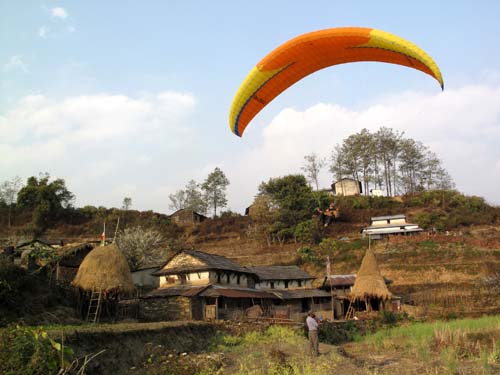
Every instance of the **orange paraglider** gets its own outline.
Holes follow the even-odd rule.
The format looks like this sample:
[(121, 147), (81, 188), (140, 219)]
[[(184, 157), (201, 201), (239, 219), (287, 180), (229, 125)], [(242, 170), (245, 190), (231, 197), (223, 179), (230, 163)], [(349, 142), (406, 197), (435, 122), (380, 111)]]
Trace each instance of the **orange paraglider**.
[(308, 75), (324, 68), (338, 64), (362, 61), (373, 61), (397, 64), (413, 68), (428, 74), (436, 79), (444, 89), (443, 78), (437, 65), (427, 53), (412, 43), (395, 35), (379, 30), (369, 28), (349, 27), (327, 29), (304, 34), (288, 41), (274, 50), (261, 60), (251, 71), (241, 85), (234, 98), (230, 111), (229, 119), (231, 130), (237, 135), (241, 137), (248, 124), (265, 106), (286, 89)]

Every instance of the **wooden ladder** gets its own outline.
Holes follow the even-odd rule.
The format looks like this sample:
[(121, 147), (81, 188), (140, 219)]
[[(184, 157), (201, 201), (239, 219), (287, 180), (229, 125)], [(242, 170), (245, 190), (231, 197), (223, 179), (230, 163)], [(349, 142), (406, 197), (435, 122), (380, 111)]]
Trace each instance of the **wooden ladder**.
[(353, 319), (354, 315), (354, 305), (353, 300), (349, 300), (349, 305), (345, 318), (345, 320), (349, 320)]
[(97, 288), (93, 288), (91, 296), (89, 303), (89, 306), (87, 316), (87, 322), (96, 323), (98, 322), (101, 308), (102, 298), (102, 292), (101, 290)]

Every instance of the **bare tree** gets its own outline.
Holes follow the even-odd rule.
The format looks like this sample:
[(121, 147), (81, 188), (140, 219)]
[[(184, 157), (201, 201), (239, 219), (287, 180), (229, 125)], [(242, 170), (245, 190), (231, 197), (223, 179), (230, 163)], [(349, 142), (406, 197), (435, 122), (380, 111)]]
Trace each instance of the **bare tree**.
[(169, 208), (175, 211), (182, 209), (186, 207), (186, 192), (183, 190), (178, 190), (178, 191), (174, 193), (169, 195), (169, 196), (170, 201)]
[(8, 207), (8, 226), (10, 229), (11, 225), (12, 207), (16, 202), (17, 195), (20, 190), (22, 186), (22, 181), (19, 176), (15, 176), (10, 180), (3, 182), (0, 186), (0, 200), (4, 202)]
[(203, 193), (201, 185), (194, 180), (190, 180), (184, 189), (179, 190), (175, 193), (169, 195), (170, 202), (169, 208), (176, 211), (182, 209), (190, 209), (199, 213), (206, 214), (207, 210), (207, 203)]
[(164, 240), (162, 235), (157, 231), (153, 229), (145, 229), (139, 226), (135, 227), (127, 228), (119, 234), (116, 240), (118, 246), (127, 259), (131, 270), (135, 270), (144, 264), (152, 261), (154, 262), (161, 258), (165, 258), (166, 256), (165, 251), (158, 247)]
[(304, 156), (305, 161), (305, 165), (301, 168), (305, 173), (307, 178), (310, 183), (315, 185), (317, 191), (319, 188), (319, 184), (318, 180), (320, 171), (325, 165), (325, 159), (320, 157), (316, 153), (311, 153), (311, 154)]

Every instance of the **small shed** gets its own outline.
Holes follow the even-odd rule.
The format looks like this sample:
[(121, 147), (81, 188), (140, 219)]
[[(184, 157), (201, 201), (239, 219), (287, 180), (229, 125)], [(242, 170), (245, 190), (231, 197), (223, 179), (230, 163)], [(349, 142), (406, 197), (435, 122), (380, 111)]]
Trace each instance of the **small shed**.
[(346, 196), (360, 195), (362, 192), (362, 186), (361, 181), (349, 178), (343, 178), (338, 181), (332, 184), (332, 188), (333, 194), (339, 196), (339, 195)]
[(202, 222), (207, 219), (207, 217), (190, 209), (180, 209), (175, 212), (169, 216), (173, 222), (180, 226), (191, 226)]
[(14, 264), (26, 269), (30, 271), (41, 267), (45, 265), (45, 261), (42, 255), (56, 254), (55, 249), (50, 243), (38, 239), (34, 239), (36, 240), (27, 241), (20, 244), (15, 247), (13, 253)]
[(66, 283), (71, 283), (75, 277), (81, 264), (85, 258), (90, 252), (94, 248), (95, 244), (91, 243), (84, 243), (68, 247), (67, 249), (63, 248), (62, 253), (57, 263), (56, 274), (56, 280), (60, 282)]
[(419, 224), (407, 223), (405, 214), (400, 214), (396, 215), (371, 217), (370, 225), (362, 230), (363, 237), (368, 236), (368, 235), (373, 239), (379, 239), (385, 236), (392, 235), (407, 235), (418, 234), (424, 230), (417, 225)]

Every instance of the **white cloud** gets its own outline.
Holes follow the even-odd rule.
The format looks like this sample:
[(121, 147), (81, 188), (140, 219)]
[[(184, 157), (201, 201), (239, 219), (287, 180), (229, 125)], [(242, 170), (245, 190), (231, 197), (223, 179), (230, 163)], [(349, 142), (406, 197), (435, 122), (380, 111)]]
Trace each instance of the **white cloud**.
[(15, 70), (20, 70), (26, 73), (29, 71), (28, 66), (23, 60), (23, 56), (19, 55), (15, 55), (10, 58), (8, 62), (4, 64), (2, 70), (3, 72), (7, 72)]
[[(274, 177), (300, 172), (304, 155), (314, 152), (329, 158), (332, 149), (346, 137), (365, 128), (375, 132), (381, 125), (404, 131), (408, 136), (423, 142), (439, 155), (460, 191), (485, 197), (489, 201), (499, 205), (500, 153), (500, 85), (493, 86), (469, 86), (437, 93), (407, 92), (383, 98), (362, 108), (353, 109), (332, 104), (320, 103), (302, 110), (285, 107), (267, 126), (248, 128), (239, 151), (217, 161), (213, 151), (225, 148), (224, 144), (209, 143), (199, 137), (191, 116), (198, 102), (191, 94), (168, 91), (136, 97), (109, 94), (83, 95), (57, 100), (41, 95), (27, 96), (0, 115), (0, 182), (15, 174), (27, 177), (46, 170), (56, 177), (65, 178), (79, 205), (89, 204), (120, 207), (124, 196), (132, 196), (134, 208), (168, 211), (168, 195), (181, 188), (192, 178), (200, 182), (218, 165), (232, 182), (228, 188), (229, 208), (240, 212), (251, 203), (260, 183)], [(321, 186), (328, 187), (332, 177), (325, 169), (321, 177)]]
[(168, 195), (164, 197), (163, 202), (158, 202), (158, 197), (149, 193), (152, 183), (156, 189), (173, 177), (171, 171), (182, 159), (183, 154), (189, 147), (195, 135), (187, 126), (190, 115), (195, 107), (195, 100), (191, 94), (163, 92), (146, 98), (135, 98), (124, 95), (99, 94), (78, 96), (57, 100), (40, 95), (27, 96), (18, 102), (8, 111), (0, 114), (0, 180), (5, 179), (13, 173), (28, 177), (42, 171), (47, 171), (57, 177), (65, 178), (70, 188), (78, 198), (77, 204), (120, 205), (123, 197), (116, 194), (132, 196), (138, 207), (166, 210)]
[(68, 15), (65, 9), (61, 7), (55, 7), (51, 9), (51, 13), (52, 17), (56, 18), (65, 19), (69, 16)]
[[(332, 104), (320, 103), (304, 110), (285, 108), (266, 126), (261, 130), (262, 142), (245, 154), (239, 155), (237, 165), (230, 165), (231, 187), (231, 201), (238, 205), (239, 210), (250, 203), (259, 183), (272, 177), (301, 172), (304, 156), (313, 152), (329, 158), (334, 147), (349, 135), (366, 128), (373, 132), (382, 126), (392, 127), (417, 140), (421, 140), (440, 156), (445, 167), (453, 177), (459, 190), (484, 197), (491, 202), (500, 204), (500, 191), (497, 186), (500, 179), (500, 169), (496, 167), (500, 158), (500, 87), (468, 86), (433, 94), (409, 92), (384, 98), (367, 107), (355, 110)], [(331, 184), (331, 176), (325, 169), (320, 179), (324, 188)]]
[(49, 28), (45, 26), (41, 26), (38, 30), (38, 36), (42, 38), (42, 39), (46, 39), (48, 35), (49, 29)]

